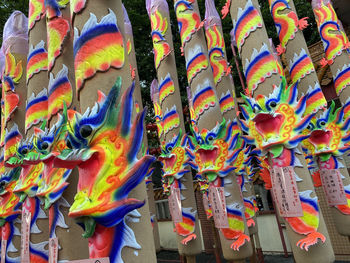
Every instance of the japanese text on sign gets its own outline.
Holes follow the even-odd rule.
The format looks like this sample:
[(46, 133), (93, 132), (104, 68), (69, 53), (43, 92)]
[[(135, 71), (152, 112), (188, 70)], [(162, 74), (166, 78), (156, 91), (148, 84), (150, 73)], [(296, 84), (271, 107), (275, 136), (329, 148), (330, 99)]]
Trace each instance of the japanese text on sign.
[(343, 183), (341, 177), (340, 171), (337, 169), (321, 169), (320, 171), (320, 175), (323, 188), (324, 191), (327, 199), (328, 204), (331, 206), (341, 205), (345, 205), (347, 204), (347, 200), (345, 192)]
[(29, 250), (30, 234), (30, 227), (31, 217), (31, 213), (24, 210), (22, 212), (22, 223), (21, 228), (22, 226), (21, 245), (21, 263), (30, 263), (30, 254)]
[(49, 243), (49, 263), (57, 263), (58, 259), (58, 239), (56, 238), (50, 238)]
[(171, 216), (174, 223), (179, 223), (183, 221), (182, 217), (181, 202), (180, 188), (171, 187), (171, 193), (168, 199)]
[(224, 187), (218, 187), (210, 186), (209, 189), (209, 198), (214, 218), (215, 226), (217, 228), (227, 228), (229, 227), (228, 222), (226, 206), (225, 198), (225, 194)]
[(272, 190), (275, 201), (279, 211), (280, 216), (285, 217), (298, 217), (303, 216), (303, 213), (300, 200), (297, 186), (294, 173), (294, 168), (290, 166), (286, 167), (280, 167), (274, 166), (271, 172)]

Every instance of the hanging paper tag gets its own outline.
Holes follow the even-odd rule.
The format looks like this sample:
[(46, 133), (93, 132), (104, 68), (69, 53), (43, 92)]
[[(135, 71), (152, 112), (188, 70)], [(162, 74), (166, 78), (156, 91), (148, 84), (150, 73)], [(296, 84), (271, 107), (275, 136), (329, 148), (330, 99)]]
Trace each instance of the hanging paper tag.
[(50, 238), (49, 241), (49, 263), (57, 263), (58, 261), (58, 239), (56, 238)]
[(69, 261), (66, 263), (110, 263), (110, 261), (108, 257), (106, 258), (101, 258), (91, 259), (79, 260)]
[(209, 219), (209, 214), (208, 216), (207, 210), (208, 212), (210, 208), (209, 207), (209, 201), (208, 197), (206, 193), (205, 192), (202, 196), (204, 209), (206, 211), (207, 219)]
[(229, 227), (228, 222), (226, 206), (225, 197), (224, 187), (218, 187), (210, 186), (209, 189), (209, 198), (212, 209), (215, 225), (216, 228), (227, 228)]
[(321, 169), (320, 171), (320, 175), (323, 188), (324, 191), (327, 199), (327, 201), (330, 206), (343, 205), (347, 205), (347, 200), (340, 172), (338, 169)]
[(21, 226), (22, 230), (21, 241), (21, 263), (30, 263), (29, 243), (30, 241), (30, 227), (31, 217), (31, 213), (24, 210), (22, 212), (22, 222)]
[(6, 261), (6, 254), (7, 240), (1, 240), (1, 263), (5, 263)]
[(271, 172), (272, 190), (274, 196), (275, 202), (277, 206), (281, 217), (298, 217), (303, 216), (303, 213), (299, 196), (296, 180), (295, 181), (294, 169), (292, 166), (284, 167), (278, 167), (274, 166)]
[(181, 203), (181, 199), (180, 190), (179, 188), (171, 187), (171, 193), (169, 197), (168, 196), (169, 207), (172, 219), (172, 220), (174, 223), (178, 223), (183, 222), (182, 216)]

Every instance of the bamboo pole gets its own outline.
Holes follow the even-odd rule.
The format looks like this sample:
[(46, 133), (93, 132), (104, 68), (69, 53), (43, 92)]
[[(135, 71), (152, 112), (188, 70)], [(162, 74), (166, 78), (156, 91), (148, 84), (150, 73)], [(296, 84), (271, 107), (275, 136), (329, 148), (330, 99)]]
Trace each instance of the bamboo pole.
[[(5, 56), (5, 63), (4, 72), (1, 72), (2, 80), (2, 91), (1, 128), (1, 138), (2, 156), (5, 167), (5, 173), (10, 174), (13, 168), (7, 167), (6, 161), (15, 154), (19, 142), (24, 134), (25, 128), (24, 122), (25, 114), (25, 104), (23, 103), (26, 97), (26, 59), (28, 52), (28, 36), (27, 25), (28, 21), (24, 14), (16, 10), (10, 17), (4, 28), (2, 50)], [(13, 217), (6, 219), (7, 223), (2, 229), (2, 240), (7, 240), (6, 252), (6, 260), (19, 260), (21, 249), (21, 239), (19, 235), (14, 232), (15, 228), (21, 229), (20, 221)], [(10, 193), (9, 199), (14, 201), (10, 207), (10, 211), (16, 213), (16, 205), (21, 203), (19, 199), (13, 192), (13, 185)], [(16, 136), (10, 136), (12, 131), (17, 131), (20, 133)], [(17, 251), (11, 253), (10, 248), (12, 244)], [(7, 218), (8, 214), (1, 213), (1, 218)], [(11, 98), (17, 98), (19, 99), (11, 102)], [(9, 205), (4, 197), (5, 204), (1, 205)], [(14, 90), (10, 89), (13, 84)], [(10, 139), (15, 139), (12, 143)]]
[[(128, 49), (128, 55), (130, 66), (131, 76), (135, 83), (136, 88), (134, 92), (135, 102), (141, 110), (143, 107), (141, 89), (140, 84), (135, 51), (133, 32), (131, 23), (127, 13), (127, 11), (123, 5), (124, 14), (125, 38), (127, 41), (129, 47), (130, 44), (130, 49)], [(156, 216), (156, 209), (154, 197), (153, 182), (148, 182), (150, 183), (146, 183), (147, 197), (151, 219), (154, 239), (154, 243), (156, 251), (160, 251), (160, 243), (158, 223)], [(145, 149), (148, 149), (148, 145), (147, 136), (145, 132), (143, 139), (143, 144)], [(142, 157), (142, 151), (138, 154)]]
[[(154, 50), (154, 60), (160, 87), (156, 87), (159, 93), (159, 103), (162, 114), (162, 121), (164, 124), (163, 131), (160, 137), (160, 141), (163, 149), (166, 149), (168, 143), (171, 143), (174, 137), (180, 133), (185, 134), (185, 129), (182, 106), (175, 59), (174, 47), (172, 39), (172, 34), (170, 26), (170, 21), (169, 8), (167, 2), (163, 0), (159, 1), (146, 1), (147, 10), (151, 21), (152, 33), (152, 38)], [(176, 231), (178, 249), (180, 254), (186, 256), (187, 261), (195, 260), (191, 257), (200, 254), (202, 249), (201, 244), (202, 240), (199, 230), (199, 222), (191, 172), (186, 172), (179, 180), (184, 187), (180, 188), (182, 198), (181, 202), (182, 216), (188, 209), (187, 213), (191, 213), (194, 219), (191, 223), (193, 230), (187, 233), (182, 231), (178, 226), (186, 222), (174, 223), (176, 229), (180, 229)], [(168, 127), (166, 117), (167, 113), (173, 111), (178, 120), (175, 124)], [(158, 41), (156, 38), (158, 33), (162, 34), (164, 41)], [(184, 158), (185, 152), (182, 152), (183, 157), (178, 158)], [(193, 239), (189, 239), (192, 235)]]
[[(115, 28), (115, 22), (117, 23), (118, 30), (121, 34), (122, 40), (113, 39), (119, 47), (117, 51), (108, 53), (108, 42), (98, 42), (99, 51), (104, 61), (98, 61), (99, 65), (94, 64), (91, 72), (86, 64), (88, 57), (82, 60), (78, 57), (78, 53), (74, 53), (75, 65), (75, 74), (78, 97), (80, 103), (81, 111), (85, 112), (87, 108), (92, 106), (98, 99), (97, 89), (106, 94), (115, 83), (117, 76), (122, 76), (122, 92), (126, 90), (132, 83), (126, 48), (124, 25), (124, 19), (121, 1), (104, 0), (102, 1), (92, 1), (86, 2), (84, 6), (76, 5), (71, 5), (72, 19), (75, 32), (75, 37), (79, 38), (85, 32), (84, 27), (90, 18), (90, 26), (95, 28), (97, 23), (104, 24), (112, 23), (112, 27)], [(135, 235), (136, 240), (139, 245), (133, 244), (133, 248), (125, 246), (121, 252), (121, 258), (126, 262), (135, 262), (141, 259), (146, 262), (155, 262), (156, 258), (149, 213), (148, 202), (143, 207), (137, 210), (142, 216), (137, 218), (134, 222), (128, 222), (128, 225)], [(144, 183), (142, 183), (130, 192), (129, 197), (141, 200), (146, 199), (146, 188)], [(99, 235), (106, 235), (111, 230), (98, 225), (93, 239), (99, 241)], [(100, 252), (91, 248), (90, 253), (90, 258)], [(83, 54), (95, 55), (91, 49), (92, 53), (88, 52)], [(79, 44), (84, 45), (82, 38)], [(112, 17), (116, 17), (116, 21), (113, 21)], [(101, 33), (98, 37), (103, 37)], [(73, 45), (75, 49), (77, 43)], [(115, 258), (114, 262), (119, 259)], [(108, 240), (103, 241), (108, 243)], [(108, 257), (108, 254), (103, 255)]]
[[(279, 86), (281, 82), (280, 77), (276, 68), (272, 69), (265, 66), (262, 71), (256, 77), (248, 74), (255, 74), (254, 70), (250, 72), (248, 70), (248, 65), (252, 67), (257, 62), (252, 60), (261, 52), (266, 52), (267, 55), (270, 54), (272, 61), (276, 61), (271, 54), (267, 34), (261, 17), (259, 11), (259, 7), (256, 1), (236, 0), (238, 1), (232, 1), (231, 5), (226, 6), (231, 15), (235, 29), (235, 33), (241, 59), (246, 62), (244, 64), (247, 82), (247, 87), (246, 94), (255, 98), (259, 95), (267, 95), (271, 93), (273, 89), (273, 85)], [(311, 247), (308, 251), (302, 250), (296, 245), (298, 241), (306, 237), (299, 234), (293, 230), (288, 222), (286, 223), (288, 236), (291, 242), (292, 248), (296, 262), (305, 262), (305, 260), (309, 262), (330, 262), (334, 260), (334, 254), (330, 242), (329, 236), (321, 213), (318, 214), (319, 224), (317, 231), (323, 234), (326, 238), (325, 243), (319, 242)], [(296, 154), (301, 162), (301, 167), (294, 167), (294, 171), (302, 180), (297, 182), (298, 192), (308, 191), (315, 197), (314, 188), (306, 166), (304, 158), (301, 154)], [(248, 17), (244, 12), (248, 12), (251, 16)]]
[[(193, 108), (198, 132), (204, 131), (204, 129), (211, 130), (219, 123), (221, 123), (223, 119), (217, 94), (215, 90), (215, 84), (212, 70), (209, 65), (209, 60), (207, 47), (201, 24), (197, 1), (194, 1), (190, 4), (183, 4), (182, 1), (174, 1), (175, 9), (179, 26), (183, 52), (186, 58), (188, 82), (192, 93), (193, 103)], [(252, 253), (252, 248), (250, 242), (245, 237), (248, 230), (243, 216), (242, 221), (244, 230), (238, 231), (240, 237), (237, 243), (242, 241), (241, 238), (245, 240), (239, 245), (243, 245), (238, 250), (233, 250), (236, 240), (226, 239), (224, 233), (230, 232), (234, 229), (228, 228), (219, 230), (220, 235), (221, 245), (225, 259), (230, 260), (240, 260), (250, 256)], [(239, 193), (239, 188), (232, 174), (222, 179), (224, 188), (227, 193), (226, 198), (226, 205), (239, 207), (243, 207), (242, 197), (236, 198)], [(221, 179), (216, 179), (215, 183), (218, 183)], [(229, 87), (233, 87), (231, 82)], [(186, 28), (187, 24), (191, 25)]]

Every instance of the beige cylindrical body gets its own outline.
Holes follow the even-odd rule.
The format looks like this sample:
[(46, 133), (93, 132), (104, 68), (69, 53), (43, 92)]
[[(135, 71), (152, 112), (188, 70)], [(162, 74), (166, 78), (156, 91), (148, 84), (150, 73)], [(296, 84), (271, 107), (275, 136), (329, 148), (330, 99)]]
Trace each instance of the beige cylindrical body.
[[(191, 52), (199, 47), (203, 53), (207, 62), (209, 65), (207, 68), (201, 70), (192, 80), (188, 79), (192, 94), (192, 98), (194, 98), (197, 92), (199, 87), (203, 86), (207, 82), (206, 86), (210, 85), (216, 94), (219, 94), (215, 90), (215, 85), (213, 75), (209, 62), (208, 51), (203, 30), (199, 28), (194, 28), (191, 30), (198, 31), (193, 34), (188, 41), (183, 41), (182, 45), (183, 47), (183, 51), (187, 61), (190, 59)], [(197, 124), (199, 131), (206, 129), (210, 130), (216, 126), (216, 124), (221, 122), (223, 117), (220, 108), (218, 97), (215, 94), (215, 105), (204, 110), (197, 120)], [(222, 250), (225, 259), (230, 260), (240, 260), (249, 257), (252, 253), (251, 243), (247, 242), (241, 247), (239, 251), (235, 251), (230, 247), (233, 241), (225, 238), (221, 231), (219, 231)], [(230, 195), (226, 197), (226, 204), (237, 203), (243, 206), (243, 201), (240, 195), (240, 190), (235, 177), (232, 173), (225, 177), (225, 180), (229, 180), (233, 183), (224, 188)], [(188, 14), (194, 14), (195, 16), (199, 16), (198, 5), (196, 0), (191, 4), (192, 9), (182, 11)], [(229, 91), (232, 87), (232, 83), (225, 82), (229, 85), (224, 88)], [(181, 10), (176, 10), (178, 22), (180, 18)], [(245, 233), (248, 234), (248, 229), (245, 223)], [(175, 5), (179, 1), (174, 1)], [(226, 81), (230, 81), (229, 77)], [(199, 109), (194, 109), (195, 111)]]
[[(127, 16), (127, 13), (124, 13), (125, 29), (125, 38), (128, 43), (130, 43), (131, 47), (128, 51), (128, 56), (130, 65), (131, 77), (134, 78), (135, 83), (134, 98), (134, 102), (138, 104), (139, 108), (142, 109), (143, 107), (142, 99), (141, 90), (137, 65), (132, 27), (131, 23)], [(156, 216), (156, 209), (154, 197), (153, 184), (151, 181), (146, 186), (148, 204), (152, 223), (154, 240), (155, 249), (157, 252), (160, 251), (160, 241), (158, 223)], [(146, 134), (144, 134), (143, 141), (143, 148), (148, 150), (148, 143)], [(140, 150), (139, 157), (142, 157), (143, 154)]]
[[(48, 40), (50, 35), (49, 28), (49, 24), (61, 19), (65, 19), (69, 25), (69, 32), (60, 43), (60, 51), (52, 66), (48, 68), (49, 76), (51, 75), (55, 78), (59, 78), (58, 74), (65, 65), (68, 70), (67, 76), (72, 88), (72, 99), (70, 102), (66, 102), (66, 107), (73, 109), (79, 109), (79, 103), (76, 96), (74, 72), (73, 45), (73, 29), (71, 24), (70, 11), (70, 4), (68, 3), (64, 8), (60, 9), (61, 17), (54, 16), (52, 17), (47, 17), (47, 34)], [(69, 207), (59, 206), (58, 208), (64, 217), (64, 220), (68, 228), (56, 227), (55, 232), (60, 248), (58, 251), (58, 260), (75, 260), (84, 259), (89, 257), (88, 240), (82, 237), (83, 229), (78, 225), (76, 223), (74, 219), (68, 216), (69, 211)], [(75, 167), (72, 171), (67, 181), (69, 184), (61, 196), (71, 205), (74, 201), (74, 197), (77, 191), (78, 177), (78, 171)], [(48, 120), (50, 129), (54, 125), (55, 125), (58, 119), (57, 113), (52, 116), (49, 109), (48, 111)], [(63, 101), (59, 108), (59, 113), (62, 114), (63, 106)], [(48, 106), (50, 109), (50, 89), (48, 89), (49, 102)], [(47, 48), (49, 52), (55, 47), (56, 46), (52, 46)], [(49, 214), (54, 211), (49, 210)], [(66, 169), (64, 168), (55, 168), (58, 169)]]
[[(320, 223), (317, 231), (323, 234), (326, 238), (325, 243), (319, 242), (311, 247), (308, 252), (296, 246), (297, 242), (306, 237), (293, 231), (287, 222), (286, 224), (288, 237), (291, 243), (292, 249), (296, 262), (332, 262), (334, 259), (334, 253), (330, 241), (327, 229), (326, 228), (322, 214), (320, 211), (319, 216)], [(241, 43), (240, 56), (243, 61), (247, 59), (250, 60), (254, 49), (259, 49), (263, 44), (271, 51), (266, 31), (266, 30), (262, 21), (261, 23), (257, 28), (246, 35), (243, 46)], [(299, 192), (310, 190), (312, 191), (312, 196), (315, 195), (313, 184), (305, 163), (305, 160), (302, 155), (296, 154), (304, 167), (295, 167), (294, 170), (297, 175), (302, 179), (297, 185)], [(273, 84), (279, 86), (281, 81), (279, 74), (272, 74), (271, 76), (262, 81), (252, 93), (254, 97), (260, 94), (267, 95), (271, 93), (273, 89)], [(232, 1), (230, 9), (231, 16), (234, 21), (237, 21), (239, 12), (245, 11), (246, 4), (248, 7), (249, 1), (243, 0)], [(255, 0), (250, 3), (253, 3), (255, 9), (259, 11), (259, 6)]]
[[(106, 71), (102, 72), (98, 72), (91, 78), (85, 80), (84, 87), (80, 90), (79, 97), (81, 112), (85, 112), (87, 108), (93, 106), (98, 98), (97, 90), (99, 90), (108, 95), (109, 91), (114, 84), (118, 76), (122, 77), (122, 92), (126, 90), (132, 83), (130, 73), (126, 47), (126, 43), (124, 31), (124, 18), (121, 0), (103, 0), (101, 1), (87, 1), (85, 7), (82, 12), (75, 14), (73, 21), (73, 27), (76, 27), (80, 32), (92, 13), (97, 16), (97, 21), (100, 22), (101, 18), (107, 15), (110, 9), (114, 12), (117, 18), (118, 27), (124, 38), (124, 48), (125, 58), (124, 65), (121, 69), (110, 68)], [(122, 251), (122, 259), (126, 262), (136, 262), (141, 259), (146, 262), (155, 262), (156, 258), (148, 203), (146, 202), (144, 206), (138, 210), (142, 215), (139, 222), (131, 222), (129, 226), (135, 234), (136, 240), (141, 247), (135, 254), (135, 250), (125, 246)], [(146, 187), (144, 183), (142, 183), (130, 192), (129, 197), (141, 200), (146, 200)]]
[[(163, 139), (165, 144), (171, 141), (175, 135), (178, 135), (181, 129), (183, 135), (185, 133), (185, 129), (181, 99), (176, 66), (174, 48), (170, 22), (169, 8), (165, 1), (158, 1), (157, 5), (152, 5), (150, 9), (150, 16), (154, 16), (156, 11), (159, 12), (159, 16), (163, 22), (167, 24), (167, 29), (163, 33), (165, 41), (170, 47), (171, 52), (162, 59), (156, 69), (159, 84), (168, 77), (170, 77), (174, 85), (174, 92), (165, 97), (163, 101), (160, 102), (160, 106), (163, 114), (168, 110), (172, 109), (175, 105), (177, 114), (179, 115), (179, 123), (181, 124), (168, 132), (164, 132), (161, 140)], [(197, 238), (192, 240), (185, 245), (181, 242), (185, 237), (177, 233), (177, 242), (180, 255), (189, 256), (200, 254), (202, 249), (201, 244), (202, 241), (199, 229), (198, 213), (196, 211), (195, 220), (195, 226), (194, 233)], [(181, 190), (181, 195), (184, 197), (181, 201), (181, 208), (191, 208), (197, 211), (197, 207), (193, 187), (192, 172), (187, 173), (180, 179), (182, 184), (184, 184), (185, 188)]]

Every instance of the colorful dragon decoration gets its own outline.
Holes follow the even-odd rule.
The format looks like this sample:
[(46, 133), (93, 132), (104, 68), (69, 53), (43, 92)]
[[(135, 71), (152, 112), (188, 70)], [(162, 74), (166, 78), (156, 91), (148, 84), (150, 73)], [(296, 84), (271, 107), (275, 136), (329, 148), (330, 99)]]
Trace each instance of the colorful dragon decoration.
[[(333, 169), (337, 169), (343, 166), (338, 159), (340, 157), (350, 149), (350, 144), (349, 146), (350, 138), (349, 130), (350, 124), (350, 119), (347, 113), (350, 103), (348, 100), (343, 107), (336, 109), (334, 101), (327, 110), (321, 115), (316, 118), (313, 118), (304, 133), (311, 134), (308, 138), (302, 142), (303, 150), (308, 160), (308, 168), (311, 170), (315, 186), (321, 186), (322, 184), (320, 177), (320, 173), (318, 168)], [(347, 204), (341, 205), (337, 205), (336, 208), (344, 214), (350, 214), (350, 201), (348, 193), (347, 196)], [(349, 189), (350, 185), (344, 185), (344, 189)]]
[(127, 218), (139, 213), (134, 209), (142, 207), (144, 202), (128, 197), (129, 192), (142, 181), (154, 159), (151, 155), (145, 155), (140, 160), (136, 159), (142, 143), (143, 125), (145, 111), (139, 112), (132, 124), (133, 98), (134, 85), (128, 88), (118, 101), (119, 93), (121, 86), (121, 78), (119, 77), (107, 96), (99, 91), (99, 100), (92, 109), (87, 109), (83, 116), (72, 110), (68, 110), (68, 131), (66, 142), (68, 149), (64, 149), (54, 160), (54, 166), (70, 169), (77, 165), (79, 172), (78, 190), (70, 209), (69, 216), (74, 217), (83, 225), (85, 231), (83, 236), (89, 238), (90, 258), (109, 256), (111, 262), (122, 262), (121, 255), (121, 250), (125, 245), (135, 249), (140, 248), (131, 229), (126, 224)]
[[(291, 166), (296, 167), (301, 166), (300, 162), (296, 156), (298, 144), (309, 137), (311, 135), (302, 133), (304, 129), (308, 126), (315, 113), (304, 114), (306, 107), (308, 95), (301, 96), (299, 100), (297, 98), (297, 83), (289, 86), (286, 85), (286, 81), (283, 77), (280, 87), (275, 87), (274, 91), (267, 97), (258, 95), (256, 99), (250, 98), (243, 96), (247, 105), (242, 106), (242, 113), (246, 121), (241, 120), (242, 128), (249, 135), (242, 137), (250, 144), (254, 144), (261, 152), (269, 152), (271, 156), (272, 167), (284, 167)], [(296, 245), (303, 249), (308, 250), (310, 246), (317, 243), (319, 238), (323, 242), (325, 242), (325, 237), (317, 231), (319, 224), (319, 210), (317, 202), (317, 197), (311, 197), (315, 194), (310, 190), (299, 192), (299, 197), (301, 204), (303, 215), (298, 217), (286, 217), (285, 219), (296, 234), (306, 235), (306, 237), (298, 241)], [(297, 182), (301, 180), (294, 171), (294, 175)]]
[(289, 41), (295, 38), (295, 34), (299, 29), (301, 30), (305, 29), (308, 25), (307, 20), (308, 18), (306, 17), (299, 20), (297, 14), (291, 8), (289, 4), (289, 0), (269, 0), (270, 9), (273, 19), (275, 23), (278, 34), (280, 40), (280, 44), (277, 48), (278, 56), (285, 52), (286, 47)]

